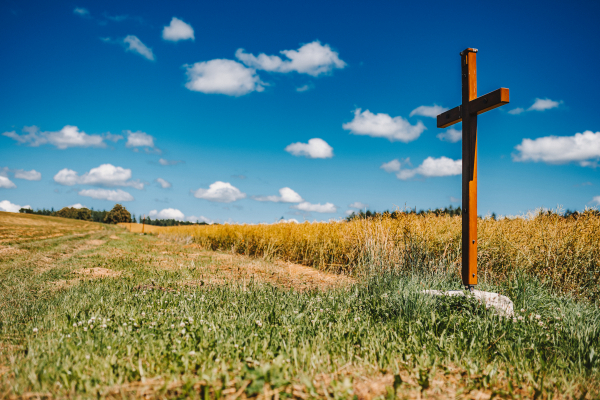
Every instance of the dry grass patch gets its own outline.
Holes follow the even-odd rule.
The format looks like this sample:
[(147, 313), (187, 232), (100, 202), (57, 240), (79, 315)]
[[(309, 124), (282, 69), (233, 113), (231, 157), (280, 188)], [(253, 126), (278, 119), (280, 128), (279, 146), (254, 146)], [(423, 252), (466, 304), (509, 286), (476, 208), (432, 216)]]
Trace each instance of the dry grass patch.
[(117, 277), (121, 275), (121, 271), (115, 271), (110, 269), (98, 267), (94, 267), (92, 268), (85, 268), (73, 271), (72, 273), (84, 276), (86, 278), (100, 278)]
[(0, 243), (21, 243), (36, 240), (55, 238), (67, 235), (91, 233), (105, 228), (100, 224), (92, 222), (56, 217), (27, 214), (0, 212)]

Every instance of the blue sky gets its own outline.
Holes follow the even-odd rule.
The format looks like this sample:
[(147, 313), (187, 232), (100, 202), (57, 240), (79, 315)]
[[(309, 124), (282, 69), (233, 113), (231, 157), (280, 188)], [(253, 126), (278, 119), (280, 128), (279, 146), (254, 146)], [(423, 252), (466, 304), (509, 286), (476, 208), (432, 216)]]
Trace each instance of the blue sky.
[(515, 215), (542, 207), (580, 209), (600, 204), (600, 182), (597, 165), (600, 159), (599, 64), (600, 34), (598, 2), (466, 2), (459, 5), (447, 2), (181, 2), (151, 6), (146, 2), (40, 2), (4, 1), (0, 6), (2, 62), (0, 66), (0, 208), (11, 211), (17, 206), (57, 209), (75, 204), (109, 210), (117, 201), (137, 215), (223, 222), (273, 222), (279, 219), (328, 220), (362, 207), (380, 211), (406, 207), (422, 209), (460, 205), (461, 187), (460, 167), (461, 145), (459, 132), (436, 128), (434, 114), (460, 104), (460, 51), (470, 46), (478, 49), (478, 95), (503, 87), (510, 88), (511, 103), (478, 118), (479, 214)]

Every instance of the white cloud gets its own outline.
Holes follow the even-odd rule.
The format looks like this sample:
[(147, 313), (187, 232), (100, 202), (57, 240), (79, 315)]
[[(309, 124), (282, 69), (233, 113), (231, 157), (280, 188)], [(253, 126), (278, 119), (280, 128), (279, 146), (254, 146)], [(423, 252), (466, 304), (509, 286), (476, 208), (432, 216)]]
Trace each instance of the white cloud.
[(0, 175), (0, 188), (16, 188), (16, 186), (8, 177)]
[(416, 175), (420, 175), (424, 177), (438, 177), (458, 175), (462, 174), (462, 160), (454, 160), (443, 156), (439, 158), (428, 157), (423, 162), (423, 163), (416, 168), (410, 169), (399, 169), (396, 175), (398, 179), (405, 180), (415, 177)]
[(279, 202), (286, 203), (298, 203), (303, 201), (302, 197), (292, 189), (288, 187), (283, 188), (279, 189), (280, 196), (274, 196), (276, 195), (268, 196), (258, 196), (254, 197), (254, 200), (261, 201)]
[(308, 212), (329, 213), (333, 213), (337, 212), (337, 208), (334, 204), (330, 203), (320, 204), (312, 204), (308, 202), (302, 202), (302, 203), (289, 207), (300, 210)]
[(25, 144), (32, 147), (37, 147), (43, 144), (51, 144), (55, 146), (59, 149), (65, 149), (71, 147), (106, 147), (103, 136), (98, 135), (89, 135), (82, 131), (79, 131), (78, 127), (67, 125), (59, 131), (40, 131), (38, 127), (34, 126), (28, 127), (24, 127), (23, 131), (28, 133), (20, 135), (14, 131), (10, 132), (5, 132), (1, 135), (11, 138), (21, 144)]
[(262, 83), (259, 78), (254, 69), (246, 67), (240, 63), (232, 60), (222, 59), (215, 59), (204, 62), (198, 62), (190, 66), (185, 64), (188, 81), (185, 86), (190, 90), (210, 94), (223, 94), (231, 96), (240, 96), (255, 91), (260, 92), (264, 90)]
[(448, 110), (448, 109), (438, 105), (434, 104), (433, 106), (420, 106), (413, 110), (409, 115), (409, 117), (416, 115), (434, 118), (437, 118), (437, 114), (438, 115)]
[(561, 102), (554, 101), (547, 98), (545, 99), (536, 98), (533, 105), (527, 109), (529, 110), (527, 111), (543, 111), (548, 109), (557, 108)]
[(180, 160), (169, 160), (161, 158), (160, 157), (159, 162), (160, 164), (164, 166), (175, 165), (181, 163), (185, 163), (184, 161)]
[(21, 169), (14, 171), (14, 177), (18, 179), (22, 179), (32, 181), (37, 181), (41, 180), (41, 173), (37, 171), (34, 170), (28, 171)]
[(306, 84), (300, 87), (297, 87), (296, 90), (298, 92), (304, 92), (309, 90), (313, 88), (313, 86), (311, 85)]
[(453, 143), (455, 143), (461, 140), (462, 140), (462, 130), (458, 130), (453, 128), (451, 128), (446, 131), (438, 134), (436, 137), (441, 140)]
[(163, 189), (169, 188), (173, 185), (171, 183), (161, 178), (157, 178), (156, 181), (157, 182), (160, 184)]
[(78, 203), (68, 206), (70, 208), (74, 208), (79, 209), (86, 208), (88, 208), (80, 203)]
[(120, 189), (116, 190), (100, 189), (86, 189), (78, 192), (79, 195), (84, 196), (90, 197), (96, 199), (106, 200), (113, 201), (133, 201), (134, 197), (130, 194)]
[(83, 17), (89, 17), (90, 13), (89, 12), (86, 8), (80, 7), (76, 7), (73, 11), (74, 13)]
[(164, 26), (162, 33), (162, 38), (165, 40), (176, 42), (180, 40), (189, 40), (187, 39), (195, 40), (193, 28), (190, 25), (175, 17), (173, 17), (171, 21), (169, 26)]
[(291, 218), (289, 219), (281, 219), (276, 222), (277, 223), (294, 223), (298, 224), (299, 222), (298, 220)]
[(395, 159), (389, 162), (385, 163), (383, 163), (380, 167), (380, 168), (389, 173), (391, 172), (395, 172), (400, 170), (401, 164), (399, 160)]
[(518, 115), (524, 112), (526, 110), (520, 107), (516, 107), (518, 108), (513, 109), (507, 112), (510, 114), (514, 115)]
[(7, 200), (2, 200), (4, 201), (0, 201), (0, 211), (18, 213), (21, 208), (27, 208), (31, 209), (31, 206), (28, 205), (22, 206), (15, 204), (14, 204)]
[(572, 162), (576, 162), (582, 166), (596, 166), (600, 158), (600, 132), (586, 131), (582, 133), (577, 133), (573, 136), (548, 136), (535, 139), (523, 139), (521, 143), (514, 148), (519, 152), (513, 155), (513, 160), (519, 162), (531, 161), (538, 162), (540, 161), (553, 164), (558, 164)]
[(166, 208), (168, 209), (164, 209), (159, 212), (155, 210), (150, 211), (149, 216), (150, 217), (154, 219), (172, 219), (180, 221), (184, 221), (184, 215), (180, 210), (171, 208)]
[(285, 150), (293, 155), (298, 156), (304, 156), (308, 158), (319, 158), (324, 159), (333, 157), (333, 149), (328, 143), (323, 140), (319, 138), (313, 138), (308, 141), (308, 143), (303, 143), (299, 142), (288, 145)]
[(594, 204), (600, 205), (600, 196), (596, 196), (592, 199), (591, 203), (596, 203)]
[(208, 224), (213, 224), (214, 222), (214, 221), (210, 219), (203, 216), (198, 216), (200, 217), (194, 216), (188, 216), (190, 217), (186, 217), (186, 221), (195, 222), (204, 222)]
[(128, 186), (140, 190), (144, 188), (144, 184), (138, 180), (134, 181), (130, 181), (132, 174), (131, 169), (116, 167), (111, 164), (103, 164), (98, 167), (92, 169), (79, 177), (76, 171), (65, 168), (59, 171), (54, 177), (54, 181), (62, 185), (71, 186), (78, 184), (106, 186)]
[(155, 57), (153, 53), (151, 48), (149, 48), (143, 43), (134, 35), (128, 35), (123, 39), (123, 43), (126, 47), (126, 51), (130, 51), (138, 54), (151, 61), (155, 61)]
[(426, 128), (422, 122), (418, 121), (416, 125), (412, 125), (406, 120), (399, 116), (393, 118), (387, 114), (382, 113), (374, 114), (367, 110), (363, 111), (359, 108), (354, 111), (354, 119), (350, 122), (343, 124), (343, 129), (348, 130), (353, 134), (358, 135), (365, 135), (373, 137), (380, 137), (385, 138), (392, 142), (399, 141), (406, 143), (417, 139)]
[(278, 56), (269, 56), (263, 53), (257, 56), (247, 53), (242, 49), (236, 50), (236, 57), (245, 64), (250, 67), (255, 69), (282, 73), (295, 72), (308, 74), (312, 76), (316, 76), (330, 72), (334, 69), (343, 69), (347, 64), (340, 59), (338, 53), (332, 50), (328, 44), (322, 45), (318, 40), (304, 45), (297, 50), (284, 50), (279, 52), (288, 58), (284, 60)]
[(191, 192), (193, 192), (195, 197), (215, 202), (222, 202), (227, 203), (236, 201), (245, 198), (246, 194), (241, 192), (240, 190), (229, 183), (220, 181), (217, 181), (210, 185), (208, 189), (203, 189), (201, 188)]
[(461, 202), (461, 199), (460, 198), (456, 198), (452, 196), (450, 196), (450, 202), (455, 203)]
[(354, 202), (347, 207), (351, 208), (362, 209), (370, 207), (368, 206), (370, 205), (360, 202)]
[(126, 147), (147, 147), (154, 148), (154, 137), (144, 132), (140, 131), (133, 132), (129, 130), (125, 130), (124, 132), (127, 136)]

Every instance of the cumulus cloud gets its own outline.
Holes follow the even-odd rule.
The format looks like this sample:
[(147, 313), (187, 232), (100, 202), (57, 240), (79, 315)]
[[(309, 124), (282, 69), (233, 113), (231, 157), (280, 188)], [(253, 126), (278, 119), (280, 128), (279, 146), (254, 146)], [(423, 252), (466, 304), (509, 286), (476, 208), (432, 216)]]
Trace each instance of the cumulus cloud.
[(127, 186), (142, 190), (145, 184), (138, 180), (134, 181), (130, 180), (132, 175), (131, 169), (116, 167), (111, 164), (103, 164), (98, 167), (94, 168), (80, 176), (73, 170), (66, 168), (59, 171), (54, 177), (54, 181), (62, 185), (71, 186), (79, 184), (102, 186)]
[(536, 98), (534, 102), (530, 107), (526, 109), (518, 107), (507, 112), (513, 115), (518, 115), (524, 112), (535, 111), (544, 111), (550, 109), (559, 107), (560, 104), (562, 104), (562, 101), (555, 101), (548, 98), (542, 99)]
[(524, 108), (518, 107), (514, 109), (513, 109), (507, 112), (510, 114), (514, 115), (518, 115), (524, 112), (525, 110)]
[(169, 160), (162, 158), (159, 159), (159, 164), (164, 165), (162, 166), (176, 165), (181, 163), (185, 163), (184, 161), (180, 160)]
[(150, 217), (154, 219), (172, 219), (180, 221), (184, 221), (184, 215), (180, 210), (171, 208), (168, 208), (164, 209), (159, 212), (155, 210), (150, 211), (149, 216)]
[(175, 42), (182, 40), (195, 40), (193, 28), (190, 25), (175, 17), (173, 17), (169, 25), (164, 27), (162, 33), (162, 39)]
[(90, 11), (85, 8), (81, 7), (77, 7), (73, 10), (74, 14), (84, 17), (89, 17), (90, 15)]
[(328, 44), (322, 45), (318, 40), (304, 45), (297, 50), (284, 50), (279, 52), (288, 59), (284, 60), (278, 56), (274, 55), (270, 56), (262, 53), (257, 56), (249, 53), (245, 53), (243, 48), (236, 51), (236, 57), (245, 64), (250, 67), (255, 69), (282, 73), (295, 72), (307, 74), (313, 76), (329, 73), (334, 69), (343, 69), (347, 64), (339, 58), (339, 54), (331, 49)]
[(80, 203), (78, 203), (68, 206), (70, 208), (74, 208), (79, 209), (86, 208), (88, 208)]
[(333, 157), (333, 149), (328, 143), (323, 140), (319, 138), (313, 138), (308, 141), (308, 143), (303, 143), (299, 142), (288, 145), (284, 150), (295, 156), (304, 156), (308, 158), (319, 158), (324, 159)]
[[(438, 177), (458, 175), (462, 174), (462, 160), (453, 160), (443, 156), (439, 158), (427, 157), (422, 164), (415, 168), (411, 169), (402, 169), (402, 163), (398, 162), (397, 169), (392, 169), (386, 172), (396, 172), (397, 179), (405, 180), (410, 179), (418, 175), (425, 177)], [(408, 160), (403, 163), (409, 164)]]
[(140, 131), (133, 132), (129, 130), (125, 130), (124, 132), (127, 136), (126, 147), (147, 147), (154, 148), (154, 137), (144, 132)]
[(229, 183), (220, 181), (216, 181), (206, 189), (200, 188), (192, 192), (196, 198), (208, 200), (214, 202), (230, 203), (245, 198), (246, 194), (240, 191), (240, 190)]
[(409, 117), (416, 115), (427, 117), (436, 118), (440, 114), (448, 110), (447, 108), (435, 104), (432, 106), (420, 106), (413, 110), (409, 115)]
[(597, 196), (593, 197), (593, 198), (591, 202), (593, 204), (600, 205), (600, 196)]
[(360, 202), (355, 202), (353, 203), (352, 203), (347, 207), (352, 208), (361, 209), (368, 208), (369, 206), (368, 204)]
[(277, 202), (288, 203), (299, 203), (303, 201), (302, 197), (289, 187), (285, 187), (278, 190), (280, 194), (279, 196), (272, 195), (270, 196), (259, 196), (253, 197), (254, 200), (261, 201)]
[(389, 162), (385, 163), (383, 163), (380, 167), (380, 168), (389, 173), (391, 172), (395, 172), (400, 170), (401, 164), (399, 160), (395, 159)]
[(14, 171), (14, 177), (18, 179), (22, 179), (32, 181), (37, 181), (41, 180), (41, 173), (35, 170), (25, 171), (27, 170), (20, 169)]
[(0, 188), (16, 188), (16, 186), (8, 177), (0, 175)]
[(548, 109), (557, 108), (562, 102), (553, 101), (553, 100), (547, 98), (545, 99), (536, 98), (533, 105), (527, 109), (529, 110), (527, 111), (543, 111)]
[(299, 221), (293, 218), (289, 218), (291, 219), (281, 219), (276, 222), (277, 223), (294, 223), (298, 224), (299, 222)]
[(308, 212), (329, 213), (333, 213), (337, 212), (337, 208), (334, 204), (330, 203), (320, 204), (321, 203), (316, 204), (312, 204), (308, 202), (302, 202), (302, 203), (289, 207), (300, 210)]
[(120, 189), (116, 190), (100, 189), (86, 189), (78, 192), (79, 195), (84, 196), (90, 197), (96, 199), (113, 201), (117, 202), (126, 201), (133, 201), (134, 197), (130, 194)]
[(600, 132), (585, 131), (582, 133), (577, 133), (573, 136), (548, 136), (535, 139), (523, 139), (521, 143), (514, 148), (519, 152), (513, 155), (513, 160), (519, 162), (531, 161), (536, 162), (540, 161), (552, 164), (562, 164), (571, 162), (575, 162), (582, 166), (597, 166), (600, 156)]
[(458, 130), (453, 128), (451, 128), (446, 131), (441, 133), (440, 133), (436, 136), (438, 139), (452, 143), (455, 143), (461, 140), (462, 140), (462, 130)]
[(247, 94), (254, 91), (260, 92), (264, 90), (263, 84), (253, 68), (247, 68), (242, 64), (232, 60), (222, 59), (216, 59), (203, 62), (198, 62), (192, 65), (185, 65), (188, 81), (185, 86), (190, 90), (210, 94), (223, 94), (231, 96), (239, 96)]
[(126, 51), (130, 51), (131, 52), (136, 53), (149, 60), (154, 62), (155, 58), (152, 49), (147, 47), (140, 39), (133, 35), (128, 35), (123, 39), (123, 43), (126, 47)]
[(21, 208), (27, 208), (31, 209), (31, 206), (28, 205), (22, 206), (15, 204), (14, 204), (7, 200), (2, 200), (4, 201), (0, 201), (0, 211), (18, 213)]
[(380, 137), (388, 139), (390, 142), (399, 141), (406, 143), (417, 139), (426, 128), (422, 122), (418, 121), (416, 125), (412, 125), (406, 120), (399, 116), (393, 118), (387, 114), (382, 113), (374, 114), (367, 110), (363, 111), (359, 108), (354, 111), (354, 119), (347, 123), (343, 124), (343, 129), (348, 130), (353, 134), (358, 135), (364, 135), (374, 137)]
[(212, 224), (215, 222), (207, 217), (201, 216), (198, 217), (193, 215), (191, 216), (186, 217), (186, 221), (197, 223), (198, 222), (204, 222), (208, 224)]
[(37, 147), (44, 144), (50, 144), (55, 146), (59, 149), (66, 149), (70, 147), (106, 147), (103, 136), (99, 135), (89, 135), (82, 131), (79, 131), (79, 127), (67, 125), (59, 131), (41, 131), (37, 126), (24, 127), (22, 131), (28, 133), (19, 135), (15, 131), (9, 132), (5, 132), (1, 135), (11, 138), (20, 144), (24, 144), (33, 147)]
[(163, 189), (169, 188), (173, 185), (171, 183), (161, 178), (157, 178), (156, 181), (157, 182), (160, 184)]

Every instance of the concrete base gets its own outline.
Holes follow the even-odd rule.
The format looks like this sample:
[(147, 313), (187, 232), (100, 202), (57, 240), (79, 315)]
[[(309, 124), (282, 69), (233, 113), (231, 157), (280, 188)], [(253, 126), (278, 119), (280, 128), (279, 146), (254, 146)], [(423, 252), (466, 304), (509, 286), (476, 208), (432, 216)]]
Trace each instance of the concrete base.
[(514, 306), (512, 301), (508, 297), (495, 293), (476, 290), (473, 290), (469, 292), (461, 291), (450, 291), (426, 290), (422, 293), (439, 296), (463, 296), (468, 295), (472, 296), (485, 304), (486, 308), (490, 308), (491, 307), (495, 309), (499, 315), (510, 317), (514, 316)]

